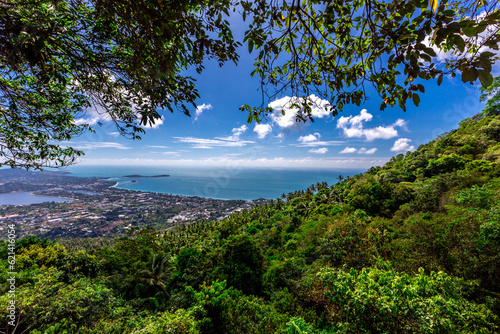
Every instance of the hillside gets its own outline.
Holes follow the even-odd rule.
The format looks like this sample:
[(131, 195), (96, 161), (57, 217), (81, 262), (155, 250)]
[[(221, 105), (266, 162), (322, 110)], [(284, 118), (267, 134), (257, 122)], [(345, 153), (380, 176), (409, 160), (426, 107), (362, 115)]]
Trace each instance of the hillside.
[[(32, 237), (17, 241), (16, 315), (20, 315), (17, 332), (46, 333), (167, 333), (487, 333), (499, 332), (500, 319), (500, 116), (479, 115), (461, 122), (459, 128), (409, 153), (392, 158), (385, 166), (372, 168), (364, 174), (344, 179), (332, 186), (320, 184), (215, 222), (202, 221), (161, 233), (148, 229), (105, 246), (98, 240), (77, 240), (58, 243)], [(7, 247), (3, 248), (0, 265), (1, 281), (7, 280)], [(10, 301), (6, 285), (2, 285), (0, 303), (7, 306)]]

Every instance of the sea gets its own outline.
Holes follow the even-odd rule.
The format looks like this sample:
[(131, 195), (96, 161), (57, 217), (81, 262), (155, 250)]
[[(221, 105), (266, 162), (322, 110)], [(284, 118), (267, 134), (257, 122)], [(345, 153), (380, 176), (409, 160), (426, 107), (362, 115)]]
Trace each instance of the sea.
[[(116, 182), (116, 188), (179, 195), (221, 199), (231, 199), (252, 200), (261, 198), (268, 199), (277, 199), (283, 194), (305, 189), (313, 184), (325, 181), (330, 185), (335, 184), (338, 180), (339, 174), (345, 177), (357, 174), (365, 171), (352, 169), (347, 170), (305, 169), (277, 169), (263, 168), (259, 169), (229, 168), (172, 168), (157, 166), (101, 166), (77, 165), (64, 170), (75, 176), (88, 177), (92, 176), (109, 178), (109, 181)], [(171, 177), (151, 178), (123, 178), (127, 175), (138, 175), (145, 176), (168, 175)]]

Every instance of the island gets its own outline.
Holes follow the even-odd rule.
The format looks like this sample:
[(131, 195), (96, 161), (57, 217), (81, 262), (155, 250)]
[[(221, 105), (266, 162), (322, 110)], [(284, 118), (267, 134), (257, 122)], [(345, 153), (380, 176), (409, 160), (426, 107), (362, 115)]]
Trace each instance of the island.
[(122, 177), (125, 178), (155, 178), (170, 177), (170, 175), (158, 175), (150, 176), (146, 176), (134, 174), (132, 175), (127, 175)]

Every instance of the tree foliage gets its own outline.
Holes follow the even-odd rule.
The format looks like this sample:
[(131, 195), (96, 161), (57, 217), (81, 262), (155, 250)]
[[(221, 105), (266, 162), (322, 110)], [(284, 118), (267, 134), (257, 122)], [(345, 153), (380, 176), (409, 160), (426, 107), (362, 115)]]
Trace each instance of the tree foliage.
[[(500, 13), (497, 1), (466, 0), (460, 1), (415, 0), (405, 1), (351, 0), (346, 1), (304, 0), (274, 1), (186, 0), (180, 1), (42, 0), (34, 2), (26, 0), (1, 1), (0, 13), (0, 164), (14, 167), (39, 168), (72, 164), (83, 152), (72, 147), (69, 140), (88, 130), (92, 131), (93, 122), (86, 123), (82, 117), (88, 111), (116, 124), (120, 133), (134, 139), (140, 138), (144, 126), (161, 119), (160, 109), (172, 111), (176, 107), (186, 114), (199, 96), (194, 80), (184, 70), (194, 69), (201, 74), (205, 60), (214, 59), (221, 65), (228, 61), (238, 62), (237, 47), (243, 43), (234, 40), (228, 21), (231, 9), (249, 23), (243, 42), (258, 54), (253, 75), (260, 76), (264, 96), (262, 107), (243, 106), (249, 113), (249, 121), (259, 121), (271, 109), (264, 106), (266, 100), (281, 95), (293, 95), (290, 104), (302, 110), (297, 115), (299, 120), (311, 119), (312, 93), (328, 101), (334, 116), (348, 103), (359, 104), (369, 98), (366, 86), (373, 85), (383, 100), (382, 107), (399, 105), (404, 110), (408, 99), (418, 106), (424, 87), (421, 80), (436, 79), (439, 85), (444, 76), (460, 74), (463, 82), (480, 81), (485, 88), (492, 83), (491, 66), (499, 58), (493, 51), (498, 50)], [(453, 55), (442, 64), (436, 59), (436, 52), (447, 52)]]
[[(313, 94), (330, 101), (333, 115), (341, 111), (344, 105), (352, 103), (359, 105), (368, 98), (366, 85), (372, 85), (383, 100), (380, 108), (397, 105), (404, 110), (408, 99), (418, 106), (420, 99), (419, 95), (426, 90), (420, 80), (436, 79), (439, 85), (445, 75), (455, 76), (459, 72), (463, 82), (473, 82), (479, 79), (484, 88), (492, 83), (491, 66), (498, 58), (492, 50), (497, 50), (500, 39), (498, 32), (500, 15), (497, 1), (443, 1), (431, 0), (389, 1), (365, 0), (331, 1), (317, 0), (263, 1), (242, 1), (244, 16), (249, 15), (251, 23), (245, 37), (250, 50), (255, 48), (258, 54), (253, 74), (260, 76), (264, 90), (272, 97), (285, 93), (302, 98), (289, 103), (302, 110), (301, 120), (312, 119), (310, 111), (314, 100), (308, 97)], [(252, 108), (247, 105), (242, 108), (250, 111), (250, 118), (258, 121), (270, 108)], [(436, 58), (438, 52), (448, 52), (452, 54), (442, 65)]]
[(486, 107), (484, 113), (491, 115), (498, 114), (500, 113), (500, 76), (495, 78), (490, 86), (481, 89), (482, 95), (481, 93), (480, 100), (482, 101), (486, 101)]
[(227, 21), (222, 19), (223, 14), (228, 15), (229, 1), (142, 1), (138, 2), (98, 0), (36, 1), (2, 1), (0, 8), (0, 113), (0, 163), (14, 167), (37, 167), (70, 165), (82, 152), (60, 143), (71, 139), (92, 127), (74, 120), (90, 109), (115, 123), (122, 134), (135, 138), (144, 131), (141, 126), (153, 123), (160, 118), (158, 108), (172, 110), (176, 107), (189, 116), (187, 105), (193, 105), (198, 95), (193, 78), (182, 74), (184, 70), (194, 67), (200, 73), (205, 59), (216, 58), (220, 64), (238, 59), (235, 49), (238, 44), (233, 39)]

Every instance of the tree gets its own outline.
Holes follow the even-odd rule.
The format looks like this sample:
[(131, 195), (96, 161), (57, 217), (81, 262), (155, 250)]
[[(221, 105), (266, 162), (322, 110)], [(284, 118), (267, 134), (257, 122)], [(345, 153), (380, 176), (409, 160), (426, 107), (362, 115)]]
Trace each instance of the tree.
[(485, 88), (483, 87), (481, 90), (482, 93), (480, 97), (480, 101), (486, 101), (486, 106), (483, 112), (487, 115), (498, 115), (500, 112), (500, 76), (493, 79), (493, 83), (489, 87)]
[[(408, 99), (418, 106), (420, 100), (419, 93), (424, 93), (425, 89), (418, 79), (437, 79), (438, 85), (442, 82), (443, 76), (461, 74), (462, 81), (471, 83), (479, 79), (484, 88), (492, 83), (491, 66), (499, 57), (491, 50), (498, 50), (500, 13), (497, 1), (488, 2), (479, 0), (463, 1), (414, 0), (404, 1), (356, 0), (339, 1), (313, 0), (270, 1), (241, 1), (244, 10), (243, 17), (249, 16), (252, 22), (245, 36), (250, 51), (255, 48), (258, 54), (253, 74), (261, 77), (263, 89), (270, 98), (287, 93), (295, 97), (290, 100), (289, 107), (299, 108), (298, 119), (303, 120), (312, 119), (311, 108), (316, 102), (311, 93), (329, 101), (332, 113), (336, 115), (345, 104), (354, 103), (359, 105), (368, 98), (365, 85), (372, 84), (384, 101), (379, 108), (398, 105), (404, 110)], [(249, 120), (258, 121), (272, 109), (263, 105), (253, 108), (247, 105), (240, 109), (250, 111)], [(436, 59), (436, 51), (452, 53), (443, 67)]]
[(139, 272), (139, 276), (138, 281), (144, 284), (149, 287), (159, 288), (164, 294), (166, 298), (170, 297), (169, 293), (166, 290), (166, 285), (171, 275), (171, 266), (167, 255), (159, 256), (155, 255), (152, 257), (150, 269), (146, 269)]
[[(0, 0), (0, 165), (40, 169), (47, 166), (71, 165), (83, 153), (64, 142), (92, 128), (92, 124), (82, 124), (80, 116), (90, 109), (115, 122), (120, 133), (133, 139), (139, 139), (144, 126), (160, 119), (159, 108), (173, 110), (174, 106), (189, 116), (187, 105), (193, 105), (199, 95), (193, 78), (182, 73), (192, 67), (200, 74), (207, 59), (217, 59), (220, 65), (240, 59), (235, 49), (242, 44), (234, 40), (227, 20), (230, 10), (240, 10), (243, 19), (250, 22), (243, 42), (258, 52), (254, 75), (261, 76), (264, 98), (287, 94), (295, 96), (289, 103), (303, 109), (297, 115), (299, 120), (311, 119), (311, 93), (327, 100), (334, 116), (348, 103), (360, 104), (368, 98), (364, 85), (372, 84), (383, 99), (381, 109), (398, 104), (404, 110), (408, 99), (417, 105), (425, 89), (420, 80), (436, 79), (439, 85), (445, 75), (462, 74), (462, 81), (471, 83), (479, 79), (485, 88), (492, 83), (491, 66), (498, 58), (494, 52), (500, 43), (498, 1), (466, 0), (417, 0), (401, 1), (361, 0), (334, 1), (320, 0), (259, 0), (255, 1), (207, 0), (142, 0), (138, 1), (116, 0)], [(261, 107), (243, 106), (249, 113), (249, 121), (258, 121), (271, 110), (264, 102)], [(442, 67), (436, 60), (436, 50), (455, 53)]]
[(5, 0), (0, 3), (0, 165), (40, 169), (49, 166), (71, 165), (82, 152), (61, 143), (92, 129), (90, 125), (74, 121), (90, 107), (115, 123), (122, 134), (135, 139), (144, 131), (141, 125), (151, 124), (160, 118), (157, 108), (172, 110), (175, 105), (188, 116), (187, 104), (193, 104), (198, 95), (193, 78), (180, 73), (186, 69), (194, 67), (200, 73), (203, 69), (203, 60), (215, 58), (221, 63), (238, 60), (235, 49), (239, 43), (234, 42), (226, 20), (222, 20), (222, 14), (228, 15), (229, 0), (216, 1), (188, 0), (181, 1), (73, 0)]

